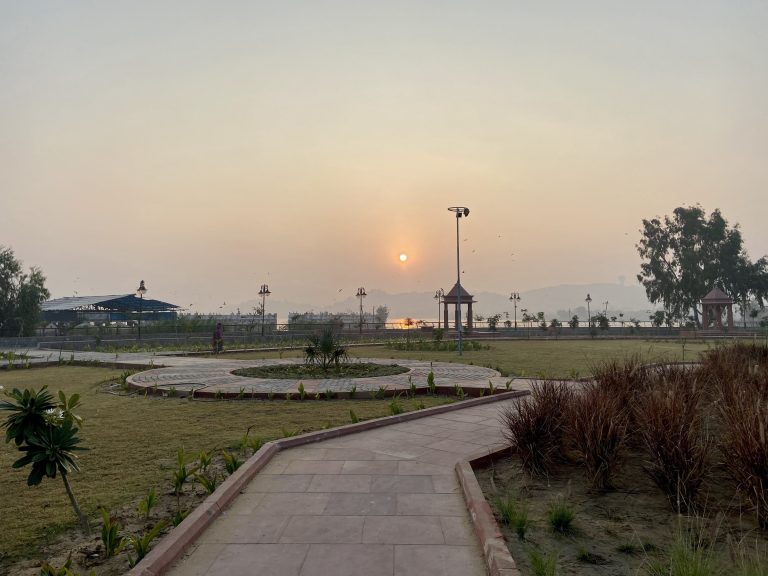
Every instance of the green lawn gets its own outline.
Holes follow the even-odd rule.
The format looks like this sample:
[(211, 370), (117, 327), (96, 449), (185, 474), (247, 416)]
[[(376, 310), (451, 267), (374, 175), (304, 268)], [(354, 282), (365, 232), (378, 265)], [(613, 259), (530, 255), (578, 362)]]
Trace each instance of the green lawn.
[[(469, 351), (460, 356), (456, 352), (412, 351), (400, 351), (381, 346), (354, 347), (349, 350), (350, 356), (362, 358), (411, 359), (466, 363), (491, 367), (511, 376), (530, 376), (545, 375), (555, 377), (568, 377), (576, 374), (583, 376), (590, 374), (590, 367), (605, 361), (639, 355), (648, 362), (664, 360), (675, 361), (683, 359), (683, 340), (553, 340), (541, 341), (515, 340), (490, 342), (488, 350)], [(255, 359), (260, 358), (298, 358), (303, 355), (299, 349), (281, 353), (262, 353), (258, 352), (227, 354), (226, 358)], [(715, 346), (715, 342), (685, 341), (685, 361), (697, 360), (699, 353)]]
[[(283, 401), (192, 401), (178, 398), (138, 397), (119, 396), (108, 392), (104, 382), (118, 377), (121, 372), (104, 368), (63, 366), (39, 369), (0, 371), (0, 384), (4, 389), (49, 386), (55, 395), (58, 390), (81, 394), (83, 406), (78, 412), (86, 419), (80, 435), (89, 451), (80, 454), (81, 472), (71, 475), (73, 489), (81, 504), (93, 519), (100, 505), (112, 509), (140, 499), (153, 484), (161, 494), (171, 490), (170, 478), (178, 448), (193, 452), (236, 446), (249, 426), (255, 425), (250, 435), (268, 439), (283, 437), (284, 432), (307, 431), (350, 423), (350, 408), (361, 420), (389, 415), (388, 400)], [(10, 464), (20, 456), (12, 443), (0, 445), (0, 493), (4, 494), (0, 535), (0, 556), (34, 556), (38, 546), (45, 544), (50, 536), (77, 524), (60, 479), (45, 479), (40, 486), (31, 489), (25, 485), (29, 470), (12, 470)], [(418, 402), (423, 402), (427, 407), (453, 401), (444, 397), (423, 397), (416, 400), (401, 400), (405, 410), (415, 409)], [(0, 411), (0, 421), (8, 414)]]

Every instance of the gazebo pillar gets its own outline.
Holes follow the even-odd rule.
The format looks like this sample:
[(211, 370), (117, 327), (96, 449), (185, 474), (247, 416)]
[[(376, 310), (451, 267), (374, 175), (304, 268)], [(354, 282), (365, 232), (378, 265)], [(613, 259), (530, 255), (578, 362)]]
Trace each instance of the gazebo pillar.
[(733, 311), (733, 305), (728, 303), (727, 308), (727, 326), (730, 331), (734, 328)]
[(450, 329), (449, 328), (449, 318), (448, 305), (444, 300), (443, 305), (444, 305), (443, 318), (443, 328), (446, 330)]
[(468, 303), (467, 320), (467, 331), (471, 333), (473, 326), (472, 300)]

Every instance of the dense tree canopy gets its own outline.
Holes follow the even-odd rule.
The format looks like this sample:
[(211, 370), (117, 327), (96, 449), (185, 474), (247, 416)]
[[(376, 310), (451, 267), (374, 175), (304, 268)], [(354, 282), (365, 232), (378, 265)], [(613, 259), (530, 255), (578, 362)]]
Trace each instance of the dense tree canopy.
[(768, 295), (768, 260), (765, 256), (752, 263), (743, 247), (741, 232), (738, 225), (731, 227), (717, 208), (708, 217), (701, 206), (677, 207), (671, 216), (643, 221), (642, 236), (637, 248), (643, 261), (638, 279), (642, 283), (651, 302), (662, 302), (669, 317), (682, 321), (691, 318), (700, 326), (700, 316), (697, 304), (715, 286), (724, 289), (742, 309), (742, 316), (752, 301), (763, 307)]
[(0, 336), (25, 336), (32, 335), (39, 321), (40, 315), (40, 305), (51, 295), (45, 287), (45, 278), (39, 269), (32, 267), (27, 274), (23, 272), (22, 265), (15, 257), (12, 249), (0, 245)]

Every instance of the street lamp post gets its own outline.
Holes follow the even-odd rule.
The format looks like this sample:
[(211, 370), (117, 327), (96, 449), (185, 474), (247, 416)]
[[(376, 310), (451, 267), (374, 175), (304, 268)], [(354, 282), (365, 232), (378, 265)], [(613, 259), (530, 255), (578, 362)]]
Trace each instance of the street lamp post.
[(138, 330), (138, 338), (140, 342), (142, 338), (141, 333), (141, 325), (143, 306), (143, 296), (147, 291), (144, 280), (141, 280), (138, 288), (136, 294), (140, 299), (139, 313)]
[(590, 294), (588, 293), (586, 298), (585, 301), (587, 303), (588, 313), (588, 328), (590, 329), (592, 328), (592, 324), (590, 308), (590, 304), (592, 300)]
[(512, 300), (514, 305), (514, 327), (516, 331), (517, 329), (517, 321), (516, 316), (517, 304), (521, 299), (519, 293), (515, 292), (513, 292), (510, 297), (510, 300)]
[[(527, 317), (527, 315), (528, 309), (526, 308), (521, 308), (521, 312), (523, 313), (523, 321), (526, 325), (527, 328), (528, 315)], [(529, 339), (530, 335), (530, 330), (527, 330), (527, 336)]]
[(360, 304), (359, 311), (360, 309), (360, 314), (359, 331), (360, 335), (362, 334), (363, 318), (363, 300), (367, 295), (364, 287), (358, 288), (356, 296), (359, 298)]
[(267, 284), (262, 284), (258, 293), (262, 297), (261, 318), (261, 334), (263, 338), (265, 331), (265, 300), (267, 295), (268, 297), (271, 293)]
[(441, 322), (441, 302), (444, 295), (444, 290), (441, 288), (436, 291), (434, 298), (438, 301), (438, 317), (437, 315), (438, 323), (438, 328), (440, 328), (442, 323)]
[(462, 355), (462, 332), (461, 305), (461, 285), (460, 281), (461, 277), (460, 264), (459, 221), (461, 217), (468, 217), (469, 211), (468, 207), (449, 207), (448, 210), (454, 212), (456, 216), (456, 238), (457, 268), (457, 319), (458, 341), (458, 351), (459, 355)]

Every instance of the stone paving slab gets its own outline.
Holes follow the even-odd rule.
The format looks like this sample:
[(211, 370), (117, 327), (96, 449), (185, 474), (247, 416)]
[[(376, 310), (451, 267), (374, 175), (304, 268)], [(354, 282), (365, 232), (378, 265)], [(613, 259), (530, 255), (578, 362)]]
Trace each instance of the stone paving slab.
[[(409, 576), (480, 576), (485, 574), (484, 559), (453, 467), (469, 453), (498, 446), (500, 438), (499, 410), (513, 401), (502, 400), (347, 435), (279, 451), (168, 573), (174, 576), (233, 574), (270, 574), (274, 576), (351, 575)], [(472, 443), (442, 437), (440, 432), (472, 435)], [(468, 424), (472, 430), (454, 429)]]

